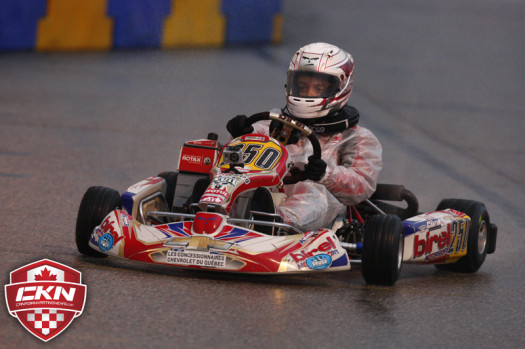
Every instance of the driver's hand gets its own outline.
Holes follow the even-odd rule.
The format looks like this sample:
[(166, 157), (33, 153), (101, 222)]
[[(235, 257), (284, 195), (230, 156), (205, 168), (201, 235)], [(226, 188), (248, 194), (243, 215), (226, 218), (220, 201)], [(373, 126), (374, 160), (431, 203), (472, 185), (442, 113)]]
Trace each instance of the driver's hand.
[(235, 138), (241, 136), (245, 134), (253, 133), (254, 130), (252, 126), (250, 125), (247, 126), (247, 116), (245, 115), (238, 115), (233, 118), (229, 120), (226, 127), (229, 133)]
[(315, 181), (319, 181), (324, 175), (326, 172), (327, 165), (325, 161), (321, 159), (313, 158), (315, 157), (311, 156), (308, 158), (308, 162), (305, 166), (305, 173), (308, 179)]

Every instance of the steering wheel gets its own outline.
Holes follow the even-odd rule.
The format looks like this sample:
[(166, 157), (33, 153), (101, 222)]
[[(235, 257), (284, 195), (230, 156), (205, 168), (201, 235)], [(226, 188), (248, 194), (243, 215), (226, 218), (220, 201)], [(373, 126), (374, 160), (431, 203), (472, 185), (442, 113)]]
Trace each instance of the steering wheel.
[[(253, 115), (247, 118), (247, 126), (250, 126), (259, 121), (270, 120), (274, 120), (279, 122), (286, 126), (287, 126), (299, 131), (307, 137), (311, 143), (313, 148), (313, 153), (312, 157), (315, 159), (321, 159), (321, 147), (318, 138), (312, 130), (305, 125), (287, 116), (271, 112), (262, 112)], [(303, 181), (308, 179), (306, 172), (295, 167), (290, 170), (290, 175), (283, 177), (283, 184), (294, 184), (300, 181)]]

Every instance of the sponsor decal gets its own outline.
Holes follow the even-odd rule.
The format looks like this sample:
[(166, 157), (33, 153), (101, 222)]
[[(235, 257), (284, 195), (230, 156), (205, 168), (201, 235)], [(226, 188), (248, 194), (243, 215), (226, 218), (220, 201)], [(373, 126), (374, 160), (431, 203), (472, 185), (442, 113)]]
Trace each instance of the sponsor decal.
[(326, 254), (320, 254), (309, 258), (305, 261), (307, 266), (311, 269), (323, 269), (327, 268), (331, 265), (332, 259), (330, 255)]
[(241, 138), (245, 141), (265, 142), (266, 142), (270, 139), (266, 136), (260, 136), (248, 135), (250, 136), (245, 136)]
[(123, 226), (128, 227), (130, 226), (130, 221), (129, 216), (123, 213), (122, 216), (122, 222)]
[(432, 254), (435, 245), (439, 250), (443, 249), (451, 244), (451, 235), (449, 230), (447, 230), (431, 234), (429, 230), (424, 238), (421, 233), (414, 236), (414, 247), (413, 253), (414, 257), (419, 257), (425, 255)]
[(211, 140), (203, 139), (201, 140), (195, 140), (186, 142), (185, 145), (199, 145), (201, 146), (213, 148), (216, 147), (217, 143), (217, 141)]
[[(183, 155), (182, 158), (182, 160), (190, 163), (199, 165), (202, 163), (202, 159), (200, 156), (194, 155)], [(211, 164), (211, 161), (210, 162)]]
[(85, 304), (86, 294), (86, 285), (81, 284), (81, 273), (71, 267), (46, 259), (29, 264), (10, 272), (10, 284), (5, 285), (5, 293), (8, 310), (11, 315), (19, 320), (23, 327), (38, 338), (46, 342), (52, 339), (65, 330), (75, 318), (81, 315)]
[(426, 261), (432, 261), (440, 259), (440, 260), (448, 256), (447, 250), (445, 249), (444, 249), (428, 255), (425, 258)]
[(304, 261), (311, 257), (312, 257), (318, 252), (325, 252), (325, 253), (331, 250), (336, 250), (337, 248), (331, 237), (328, 236), (325, 242), (321, 243), (316, 249), (314, 249), (307, 251), (303, 249), (298, 252), (294, 252), (290, 253), (290, 255), (296, 263), (299, 263)]
[(200, 202), (206, 203), (217, 204), (221, 204), (224, 202), (225, 198), (220, 196), (210, 195), (203, 195), (200, 200)]
[(212, 181), (213, 186), (214, 184), (214, 188), (218, 190), (228, 185), (235, 186), (236, 180), (236, 178), (232, 176), (217, 175)]
[(224, 189), (207, 189), (205, 193), (202, 196), (199, 201), (202, 202), (216, 204), (221, 204), (229, 197), (229, 193)]
[(178, 167), (179, 171), (185, 171), (195, 173), (209, 174), (213, 163), (217, 153), (217, 149), (215, 149), (215, 144), (213, 147), (209, 147), (205, 144), (202, 144), (190, 142), (185, 144), (181, 150)]
[(427, 229), (429, 230), (433, 230), (440, 229), (441, 227), (441, 221), (438, 219), (432, 219), (428, 221), (427, 222)]
[(323, 231), (324, 230), (316, 230), (314, 231), (310, 231), (305, 233), (303, 237), (299, 240), (299, 243), (302, 245), (308, 241), (308, 240), (313, 239), (320, 235)]
[(188, 265), (207, 267), (226, 267), (226, 256), (218, 252), (221, 251), (227, 251), (232, 247), (232, 243), (216, 240), (206, 236), (192, 236), (194, 237), (183, 238), (175, 237), (166, 242), (164, 246), (174, 247), (173, 250), (167, 251), (166, 258), (166, 262), (171, 264)]
[(230, 195), (229, 194), (227, 190), (223, 189), (216, 189), (208, 188), (205, 193), (205, 194), (212, 195), (220, 196), (226, 198)]
[(326, 131), (325, 132), (325, 127), (313, 126), (309, 126), (312, 131), (316, 133), (325, 133)]
[(190, 265), (206, 267), (216, 267), (220, 268), (226, 266), (226, 257), (225, 255), (214, 253), (198, 252), (178, 251), (172, 250), (167, 252), (167, 263), (177, 264), (182, 265)]
[(98, 245), (101, 251), (107, 251), (109, 250), (113, 247), (114, 241), (112, 234), (108, 233), (106, 233), (101, 236), (100, 237), (98, 241)]
[(227, 190), (223, 189), (218, 189), (208, 188), (203, 195), (200, 200), (200, 202), (204, 202), (220, 204), (224, 202), (229, 196), (229, 194)]
[(423, 232), (436, 230), (442, 228), (442, 224), (441, 220), (437, 219), (431, 219), (421, 222), (417, 222), (413, 227), (419, 232)]
[(212, 183), (214, 185), (214, 189), (218, 190), (223, 189), (228, 185), (232, 186), (236, 186), (237, 182), (240, 180), (244, 181), (245, 185), (250, 183), (250, 179), (245, 175), (226, 175), (222, 174), (217, 176), (213, 178)]
[(125, 237), (124, 236), (120, 236), (117, 232), (114, 227), (114, 223), (112, 219), (115, 215), (111, 215), (104, 220), (99, 229), (96, 230), (96, 234), (99, 235), (98, 242), (99, 249), (104, 252), (109, 250), (121, 240)]

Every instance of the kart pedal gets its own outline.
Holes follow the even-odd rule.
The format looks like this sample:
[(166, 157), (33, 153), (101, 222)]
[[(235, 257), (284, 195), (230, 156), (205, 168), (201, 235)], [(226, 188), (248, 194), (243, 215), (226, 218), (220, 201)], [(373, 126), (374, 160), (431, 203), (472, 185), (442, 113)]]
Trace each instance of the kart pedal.
[(364, 225), (356, 220), (352, 220), (351, 222), (345, 224), (334, 233), (342, 242), (352, 243), (356, 243), (362, 241), (363, 237), (362, 231)]

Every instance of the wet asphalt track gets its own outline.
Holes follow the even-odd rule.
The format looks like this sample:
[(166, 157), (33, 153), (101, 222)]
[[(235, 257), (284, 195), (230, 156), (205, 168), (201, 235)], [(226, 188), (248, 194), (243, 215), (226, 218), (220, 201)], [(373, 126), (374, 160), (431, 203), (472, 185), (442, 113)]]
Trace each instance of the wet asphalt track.
[[(146, 347), (209, 348), (448, 347), (516, 348), (525, 344), (523, 280), (525, 165), (525, 77), (523, 67), (525, 60), (525, 3), (518, 1), (438, 1), (429, 4), (418, 1), (369, 2), (323, 1), (316, 4), (285, 0), (285, 42), (279, 47), (202, 50), (67, 54), (0, 54), (0, 268), (3, 284), (8, 283), (10, 271), (37, 259), (50, 258), (80, 270), (89, 292), (84, 313), (62, 334), (51, 341), (53, 347)], [(332, 42), (349, 49), (356, 59), (356, 85), (351, 101), (362, 112), (362, 124), (372, 129), (384, 145), (384, 168), (380, 181), (404, 184), (418, 196), (422, 210), (431, 210), (445, 197), (469, 198), (485, 202), (493, 221), (500, 225), (497, 252), (489, 256), (479, 272), (471, 275), (438, 272), (431, 266), (405, 266), (400, 281), (393, 287), (366, 286), (359, 271), (305, 276), (262, 277), (207, 273), (143, 266), (113, 259), (97, 260), (78, 255), (73, 238), (77, 207), (84, 192), (89, 185), (104, 185), (120, 190), (150, 175), (175, 168), (180, 144), (215, 131), (225, 140), (225, 121), (238, 113), (250, 114), (283, 104), (284, 78), (288, 60), (298, 46), (317, 39)], [(24, 330), (3, 306), (0, 310), (0, 347), (38, 347), (44, 344)]]

